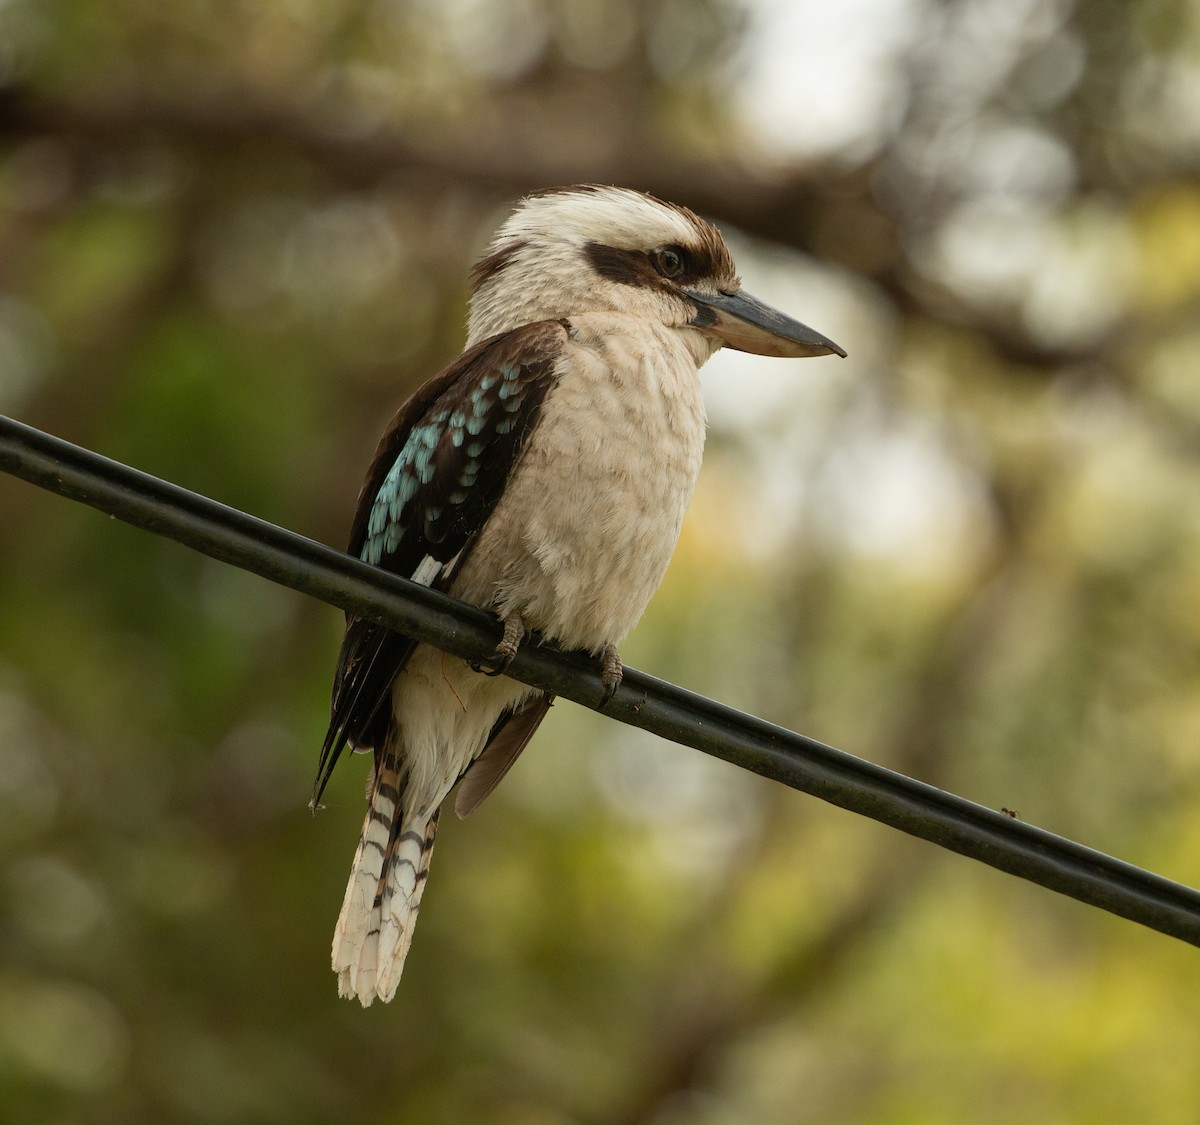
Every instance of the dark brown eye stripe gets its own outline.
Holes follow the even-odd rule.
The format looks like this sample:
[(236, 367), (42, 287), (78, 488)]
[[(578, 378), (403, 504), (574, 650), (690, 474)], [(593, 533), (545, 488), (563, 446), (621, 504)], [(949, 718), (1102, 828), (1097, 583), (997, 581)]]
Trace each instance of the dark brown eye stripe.
[(589, 241), (584, 247), (584, 253), (593, 270), (603, 278), (618, 283), (653, 288), (662, 288), (665, 282), (654, 266), (648, 254), (644, 251), (623, 249)]
[(723, 255), (715, 255), (710, 246), (691, 247), (673, 246), (662, 248), (678, 255), (683, 268), (668, 280), (662, 274), (656, 264), (656, 255), (645, 251), (624, 249), (592, 242), (585, 245), (584, 252), (593, 270), (602, 277), (621, 284), (637, 285), (649, 288), (687, 287), (712, 278), (732, 278), (734, 274), (727, 250)]

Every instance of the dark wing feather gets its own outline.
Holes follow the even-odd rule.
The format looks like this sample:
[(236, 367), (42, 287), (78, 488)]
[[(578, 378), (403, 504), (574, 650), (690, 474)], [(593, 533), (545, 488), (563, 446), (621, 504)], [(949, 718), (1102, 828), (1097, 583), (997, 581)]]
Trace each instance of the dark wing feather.
[(499, 784), (530, 740), (552, 705), (553, 697), (546, 693), (528, 699), (517, 708), (501, 717), (494, 728), (483, 751), (468, 767), (460, 781), (455, 801), (455, 813), (461, 819), (468, 817)]
[[(559, 322), (538, 322), (480, 342), (416, 392), (398, 411), (377, 449), (360, 494), (348, 551), (378, 566), (437, 589), (447, 589), (500, 498), (538, 420), (541, 404), (556, 377), (554, 369), (567, 333)], [(321, 752), (312, 802), (314, 808), (344, 747), (380, 752), (390, 717), (389, 701), (393, 681), (416, 647), (416, 641), (349, 614), (333, 687), (330, 724)]]

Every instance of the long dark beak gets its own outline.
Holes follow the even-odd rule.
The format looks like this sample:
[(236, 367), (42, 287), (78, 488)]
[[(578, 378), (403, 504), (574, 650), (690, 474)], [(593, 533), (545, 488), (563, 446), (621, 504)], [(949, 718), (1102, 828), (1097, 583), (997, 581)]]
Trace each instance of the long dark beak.
[(847, 353), (838, 345), (819, 333), (741, 290), (734, 292), (683, 289), (683, 293), (697, 305), (697, 314), (691, 323), (696, 327), (719, 338), (723, 344), (736, 350), (775, 357), (806, 357), (835, 354), (845, 358)]

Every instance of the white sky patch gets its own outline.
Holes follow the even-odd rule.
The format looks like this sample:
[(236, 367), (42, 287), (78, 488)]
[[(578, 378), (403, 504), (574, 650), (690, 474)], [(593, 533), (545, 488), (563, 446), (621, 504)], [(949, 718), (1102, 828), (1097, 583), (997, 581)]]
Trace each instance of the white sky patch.
[(945, 281), (970, 301), (984, 303), (1016, 299), (1042, 261), (1052, 230), (1052, 218), (1042, 209), (1035, 210), (1018, 201), (993, 198), (961, 205), (943, 224), (931, 242), (914, 250), (917, 263), (928, 274)]
[(763, 789), (757, 780), (722, 763), (639, 730), (624, 729), (600, 746), (592, 759), (592, 773), (600, 796), (615, 813), (632, 823), (653, 827), (658, 847), (657, 862), (690, 875), (712, 874), (744, 851), (761, 824)]
[[(761, 439), (756, 433), (751, 465), (721, 466), (737, 491), (737, 505), (723, 516), (725, 527), (737, 522), (736, 537), (748, 557), (763, 561), (787, 558), (800, 543), (806, 548), (867, 560), (885, 560), (900, 572), (933, 580), (958, 570), (988, 546), (994, 531), (992, 510), (979, 479), (945, 447), (932, 427), (913, 417), (853, 417), (841, 412), (823, 417), (829, 432), (815, 437), (803, 424)], [(703, 477), (695, 506), (700, 513), (711, 503), (713, 488)], [(706, 465), (720, 466), (721, 458), (710, 457)]]
[(890, 559), (913, 571), (931, 573), (959, 563), (963, 555), (986, 539), (990, 529), (990, 514), (979, 483), (945, 451), (929, 428), (916, 420), (891, 419), (885, 429), (863, 426), (845, 435), (813, 484), (813, 529), (823, 540), (860, 557)]
[[(882, 419), (863, 420), (861, 403), (873, 369), (894, 359), (888, 320), (841, 275), (822, 268), (800, 254), (773, 250), (725, 231), (748, 291), (847, 347), (849, 358), (774, 359), (723, 349), (700, 372), (712, 432), (739, 436), (739, 452), (723, 457), (714, 440), (706, 457), (706, 470), (722, 473), (739, 495), (735, 511), (722, 513), (722, 520), (737, 519), (739, 541), (750, 556), (766, 561), (794, 548), (797, 540), (807, 534), (815, 506), (814, 489), (827, 487), (822, 466), (847, 437), (870, 430), (866, 445), (888, 427)], [(898, 518), (894, 504), (890, 515), (863, 515), (858, 509), (891, 502), (868, 485), (851, 518), (864, 518), (869, 529)], [(875, 548), (885, 539), (902, 554), (916, 538), (864, 532)], [(841, 548), (862, 549), (866, 540), (844, 539), (822, 525), (821, 535)], [(823, 499), (821, 511), (841, 510), (841, 492)], [(698, 508), (712, 495), (713, 483), (702, 478)], [(901, 479), (922, 486), (907, 474)]]
[[(992, 516), (978, 481), (943, 444), (936, 430), (916, 417), (881, 410), (874, 402), (868, 379), (873, 369), (893, 356), (885, 327), (839, 278), (795, 254), (770, 252), (735, 236), (731, 241), (748, 291), (844, 344), (851, 358), (778, 360), (723, 349), (701, 371), (711, 428), (744, 435), (750, 463), (725, 462), (724, 471), (745, 472), (745, 480), (737, 480), (741, 541), (754, 544), (754, 554), (767, 557), (792, 548), (798, 540), (812, 535), (828, 548), (865, 558), (886, 558), (914, 574), (932, 575), (957, 566), (989, 540)], [(1003, 238), (988, 245), (1004, 247)], [(713, 450), (708, 464), (717, 465)]]
[(924, 271), (948, 284), (976, 306), (1008, 305), (1022, 312), (1028, 330), (1038, 339), (1053, 346), (1084, 342), (1107, 330), (1124, 312), (1136, 276), (1137, 246), (1125, 215), (1101, 203), (1080, 207), (1069, 215), (1056, 214), (1009, 199), (992, 198), (964, 204), (947, 221), (930, 244), (917, 250), (917, 261)]
[[(749, 429), (779, 421), (782, 415), (815, 409), (837, 391), (845, 377), (846, 360), (837, 368), (838, 359), (821, 357), (795, 360), (761, 357), (724, 349), (701, 370), (702, 386), (711, 425), (725, 429)], [(837, 334), (818, 329), (837, 341)]]
[[(846, 379), (848, 362), (835, 358), (777, 359), (723, 349), (701, 369), (701, 382), (710, 419), (715, 426), (734, 428), (757, 426), (804, 408), (803, 404), (813, 399), (825, 399)], [(797, 253), (770, 252), (726, 229), (725, 233), (748, 292), (849, 349), (844, 338), (855, 320), (846, 289), (831, 274)]]
[(904, 83), (896, 61), (918, 29), (923, 0), (743, 0), (750, 20), (742, 47), (742, 72), (734, 104), (749, 137), (781, 159), (841, 152), (859, 157), (872, 151), (902, 108)]

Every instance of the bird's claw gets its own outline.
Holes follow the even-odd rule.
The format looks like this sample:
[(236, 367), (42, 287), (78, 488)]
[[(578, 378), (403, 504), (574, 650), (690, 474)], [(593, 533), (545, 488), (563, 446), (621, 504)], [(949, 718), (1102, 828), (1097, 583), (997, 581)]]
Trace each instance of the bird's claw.
[(496, 677), (505, 673), (515, 657), (525, 636), (524, 625), (519, 615), (513, 614), (503, 619), (503, 637), (497, 645), (487, 666), (482, 662), (470, 661), (469, 666), (475, 671), (490, 677)]
[(623, 679), (623, 667), (616, 646), (608, 643), (601, 652), (602, 684), (604, 689), (599, 708), (604, 709), (614, 696)]

